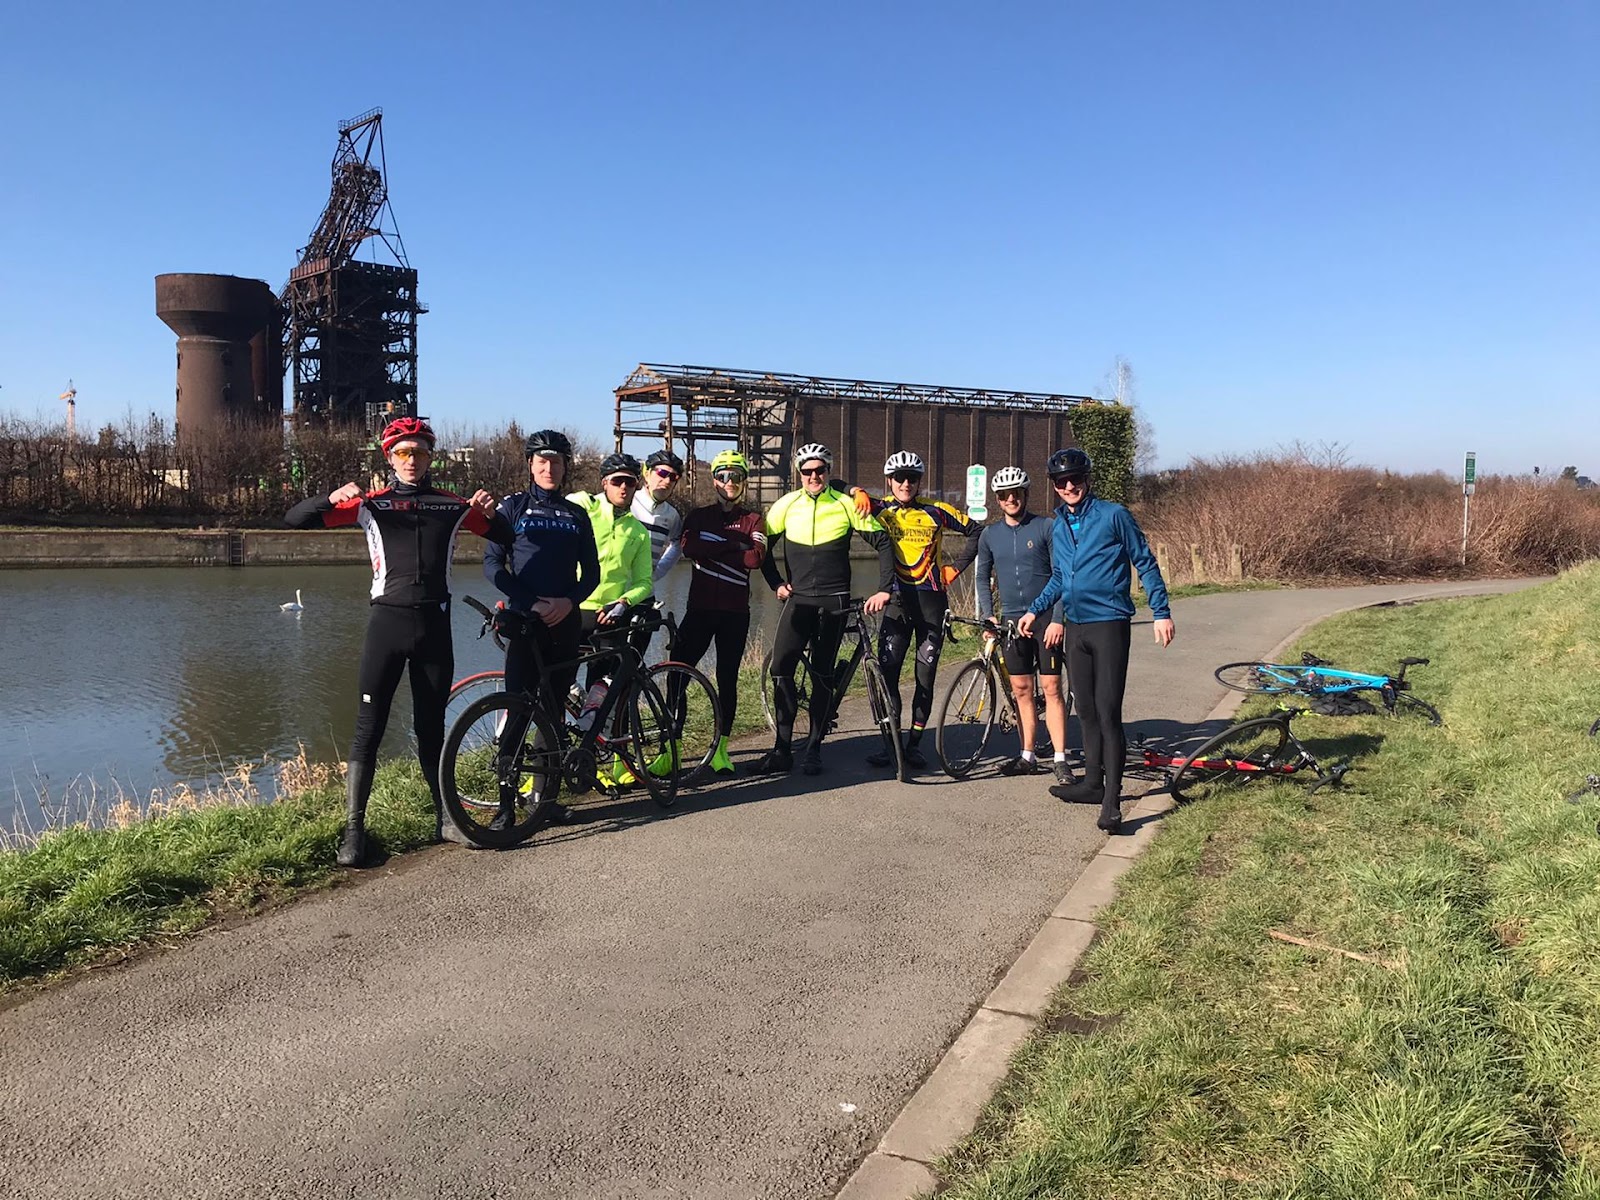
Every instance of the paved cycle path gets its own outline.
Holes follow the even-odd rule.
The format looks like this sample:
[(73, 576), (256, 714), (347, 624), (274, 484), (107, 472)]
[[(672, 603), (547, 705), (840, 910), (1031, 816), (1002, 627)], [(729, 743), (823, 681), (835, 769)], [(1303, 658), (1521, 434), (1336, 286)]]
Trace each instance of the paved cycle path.
[[(444, 847), (408, 857), (349, 887), (50, 989), (0, 1015), (0, 1194), (33, 1197), (830, 1197), (1100, 846), (1093, 810), (1053, 802), (1040, 779), (888, 784), (863, 765), (868, 738), (850, 731), (829, 742), (821, 778), (738, 782), (686, 800), (665, 817), (642, 803), (606, 807), (598, 820), (499, 855)], [(1411, 596), (1515, 589), (1521, 580), (1483, 583), (1240, 593), (1178, 601), (1178, 642), (1162, 653), (1138, 623), (1127, 710), (1141, 732), (1159, 734), (1202, 719), (1222, 693), (1209, 673), (1221, 661), (1259, 656), (1303, 623), (1349, 606)]]

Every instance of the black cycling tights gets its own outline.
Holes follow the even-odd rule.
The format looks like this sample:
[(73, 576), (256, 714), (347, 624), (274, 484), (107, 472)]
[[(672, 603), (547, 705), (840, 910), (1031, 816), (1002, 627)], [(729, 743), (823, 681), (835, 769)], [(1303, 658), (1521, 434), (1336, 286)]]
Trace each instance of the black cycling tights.
[(945, 593), (907, 589), (898, 593), (894, 604), (887, 610), (881, 625), (878, 660), (889, 685), (890, 701), (897, 724), (901, 715), (899, 683), (904, 660), (911, 646), (916, 645), (910, 734), (913, 739), (919, 737), (931, 713), (936, 675), (944, 636), (943, 619), (949, 602)]
[[(739, 671), (746, 644), (750, 620), (749, 612), (729, 612), (698, 609), (687, 612), (679, 626), (674, 659), (695, 667), (714, 642), (716, 650), (716, 684), (720, 723), (719, 736), (730, 736), (737, 710)], [(683, 696), (669, 697), (678, 721), (683, 719)]]
[(843, 608), (849, 597), (805, 598), (791, 596), (780, 613), (773, 647), (771, 673), (773, 684), (777, 747), (786, 750), (791, 746), (797, 701), (794, 678), (802, 653), (810, 646), (809, 660), (811, 665), (810, 741), (819, 745), (826, 733), (832, 710), (832, 683), (845, 627)]
[(1130, 622), (1124, 619), (1080, 624), (1068, 622), (1065, 627), (1066, 664), (1072, 699), (1079, 716), (1083, 740), (1086, 782), (1095, 780), (1104, 774), (1106, 796), (1120, 796), (1121, 780), (1126, 753), (1122, 711), (1130, 648)]
[[(408, 664), (414, 707), (414, 724), (419, 762), (431, 792), (438, 800), (438, 772), (444, 734), (444, 714), (453, 674), (453, 647), (448, 604), (405, 607), (376, 604), (370, 606), (368, 626), (358, 673), (358, 685), (361, 697), (349, 758), (353, 777), (362, 781), (361, 792), (368, 792), (380, 745), (386, 729), (393, 697)], [(350, 798), (364, 809), (366, 794)]]

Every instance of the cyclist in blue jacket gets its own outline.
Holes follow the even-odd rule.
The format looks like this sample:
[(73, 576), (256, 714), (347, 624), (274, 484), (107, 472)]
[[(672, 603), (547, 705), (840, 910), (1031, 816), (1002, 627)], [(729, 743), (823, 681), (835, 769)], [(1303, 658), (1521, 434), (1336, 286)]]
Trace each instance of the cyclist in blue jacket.
[(1055, 511), (1051, 580), (1018, 622), (1018, 632), (1028, 636), (1038, 616), (1059, 603), (1066, 626), (1065, 644), (1068, 676), (1084, 739), (1085, 775), (1078, 784), (1050, 786), (1051, 793), (1068, 802), (1100, 802), (1099, 828), (1116, 833), (1121, 821), (1121, 778), (1126, 752), (1122, 713), (1134, 609), (1130, 593), (1130, 566), (1138, 572), (1154, 618), (1154, 638), (1163, 648), (1171, 643), (1175, 630), (1159, 566), (1135, 520), (1125, 507), (1094, 496), (1090, 490), (1091, 458), (1080, 449), (1060, 449), (1049, 460), (1047, 471), (1061, 503)]

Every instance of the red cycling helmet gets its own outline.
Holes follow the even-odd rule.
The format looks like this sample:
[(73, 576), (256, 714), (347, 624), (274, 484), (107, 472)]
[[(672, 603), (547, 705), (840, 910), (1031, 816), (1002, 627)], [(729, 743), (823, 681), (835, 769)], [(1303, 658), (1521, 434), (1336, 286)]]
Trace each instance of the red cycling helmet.
[(395, 445), (402, 441), (410, 439), (425, 440), (431, 449), (436, 443), (436, 436), (427, 422), (419, 418), (407, 416), (395, 419), (385, 426), (379, 437), (381, 449), (386, 456)]

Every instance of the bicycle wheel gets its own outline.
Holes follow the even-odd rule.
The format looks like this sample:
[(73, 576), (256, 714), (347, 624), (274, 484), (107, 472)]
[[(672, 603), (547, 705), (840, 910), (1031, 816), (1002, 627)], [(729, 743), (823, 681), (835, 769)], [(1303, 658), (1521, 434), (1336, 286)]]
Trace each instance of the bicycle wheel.
[(447, 698), (445, 717), (445, 728), (449, 729), (471, 703), (484, 696), (504, 690), (504, 672), (499, 670), (481, 672), (464, 677), (453, 684)]
[(874, 659), (865, 658), (860, 667), (865, 679), (871, 717), (885, 752), (890, 755), (895, 769), (894, 778), (902, 781), (906, 778), (903, 751), (898, 725), (890, 702), (888, 686), (880, 667)]
[(1293, 763), (1295, 755), (1284, 753), (1290, 734), (1286, 722), (1277, 717), (1263, 717), (1244, 721), (1223, 731), (1204, 743), (1178, 766), (1169, 786), (1169, 792), (1177, 800), (1186, 802), (1206, 799), (1237, 788), (1254, 780), (1287, 773), (1284, 769)]
[[(802, 656), (796, 669), (795, 678), (796, 709), (792, 738), (795, 744), (803, 743), (809, 735), (810, 727), (809, 711), (812, 687), (809, 659)], [(763, 657), (761, 668), (760, 691), (763, 714), (770, 729), (777, 731), (776, 712), (771, 675), (771, 652)]]
[(498, 692), (474, 700), (448, 730), (441, 758), (440, 780), (445, 808), (456, 825), (475, 844), (491, 848), (507, 848), (525, 841), (539, 825), (543, 806), (559, 794), (562, 750), (553, 727), (527, 696)]
[(1256, 662), (1238, 662), (1223, 665), (1215, 670), (1214, 677), (1225, 687), (1240, 692), (1273, 694), (1287, 692), (1314, 690), (1309, 684), (1307, 677), (1315, 674), (1315, 668)]
[(611, 739), (608, 746), (627, 764), (632, 774), (654, 802), (663, 807), (670, 807), (676, 800), (678, 773), (669, 769), (658, 775), (648, 770), (651, 765), (671, 762), (674, 725), (666, 701), (652, 681), (645, 675), (632, 682), (628, 695), (623, 700), (627, 733), (623, 739)]
[(1442, 725), (1442, 719), (1438, 711), (1431, 705), (1407, 693), (1398, 693), (1395, 698), (1395, 707), (1392, 715), (1396, 717), (1415, 717), (1423, 719), (1434, 726)]
[(720, 706), (716, 690), (707, 676), (687, 664), (669, 661), (652, 666), (647, 674), (665, 700), (673, 717), (673, 731), (677, 745), (674, 768), (681, 786), (687, 786), (702, 769), (708, 768), (719, 740)]
[(936, 749), (945, 772), (953, 778), (963, 778), (974, 768), (990, 740), (997, 716), (997, 689), (994, 677), (982, 660), (972, 660), (960, 669), (943, 697), (937, 722)]

